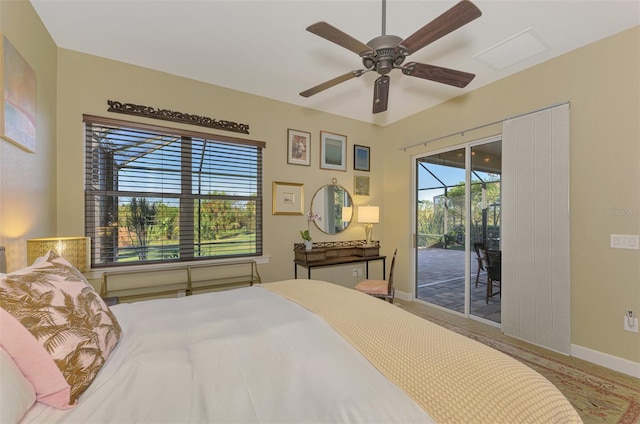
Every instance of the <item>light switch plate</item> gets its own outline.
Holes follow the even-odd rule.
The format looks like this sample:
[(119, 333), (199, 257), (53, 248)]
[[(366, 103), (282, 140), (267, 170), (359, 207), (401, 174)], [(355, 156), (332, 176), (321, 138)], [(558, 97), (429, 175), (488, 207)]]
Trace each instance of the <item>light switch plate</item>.
[(610, 248), (628, 249), (639, 250), (640, 248), (640, 236), (638, 235), (610, 234)]

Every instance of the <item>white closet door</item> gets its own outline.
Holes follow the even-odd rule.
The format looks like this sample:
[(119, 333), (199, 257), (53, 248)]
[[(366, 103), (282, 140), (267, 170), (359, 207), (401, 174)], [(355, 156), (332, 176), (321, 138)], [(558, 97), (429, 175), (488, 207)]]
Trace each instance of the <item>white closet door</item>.
[(569, 153), (570, 131), (569, 105), (566, 104), (505, 121), (503, 126), (502, 205), (502, 329), (507, 334), (564, 353), (570, 354), (570, 270), (569, 205)]

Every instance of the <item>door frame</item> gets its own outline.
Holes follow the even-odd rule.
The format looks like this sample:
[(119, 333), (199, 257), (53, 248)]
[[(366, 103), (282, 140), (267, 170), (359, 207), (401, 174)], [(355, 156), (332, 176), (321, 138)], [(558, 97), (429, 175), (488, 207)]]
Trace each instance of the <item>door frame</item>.
[[(411, 301), (417, 301), (452, 314), (475, 320), (501, 329), (503, 323), (498, 323), (470, 314), (470, 288), (469, 284), (471, 276), (471, 234), (469, 230), (471, 223), (470, 207), (471, 195), (471, 151), (473, 147), (503, 140), (502, 133), (496, 135), (449, 146), (426, 152), (419, 153), (411, 156), (412, 181), (411, 194), (411, 205), (409, 209), (412, 235), (412, 252), (410, 256), (411, 282)], [(458, 149), (465, 149), (465, 258), (465, 288), (464, 292), (465, 300), (464, 314), (459, 312), (418, 299), (416, 289), (418, 265), (416, 260), (417, 256), (417, 187), (418, 183), (417, 162), (421, 158)]]

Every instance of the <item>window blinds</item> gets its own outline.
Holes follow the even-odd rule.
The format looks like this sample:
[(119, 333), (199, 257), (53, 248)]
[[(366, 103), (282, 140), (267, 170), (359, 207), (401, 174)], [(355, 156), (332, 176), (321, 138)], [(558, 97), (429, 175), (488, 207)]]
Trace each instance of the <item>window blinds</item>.
[(89, 116), (84, 116), (86, 156), (85, 217), (86, 235), (92, 239), (92, 267), (139, 263), (181, 261), (217, 257), (253, 256), (262, 254), (262, 149), (266, 144), (260, 142)]

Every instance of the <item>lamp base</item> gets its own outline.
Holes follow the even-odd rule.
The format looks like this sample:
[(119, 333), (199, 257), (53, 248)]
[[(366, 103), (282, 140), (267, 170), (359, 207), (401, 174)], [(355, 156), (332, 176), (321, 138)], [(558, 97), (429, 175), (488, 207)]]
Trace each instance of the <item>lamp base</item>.
[(373, 225), (372, 223), (366, 223), (365, 226), (365, 245), (367, 246), (371, 245)]

